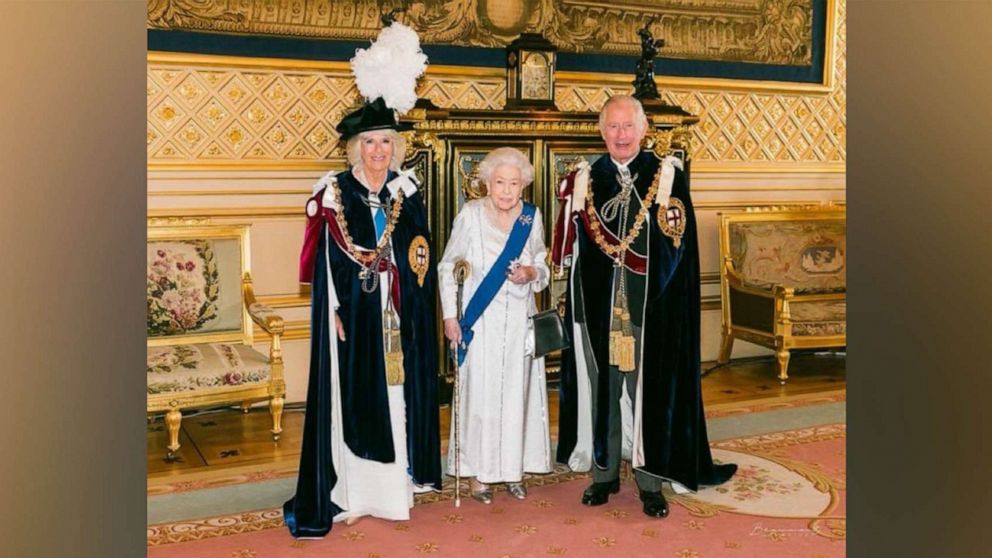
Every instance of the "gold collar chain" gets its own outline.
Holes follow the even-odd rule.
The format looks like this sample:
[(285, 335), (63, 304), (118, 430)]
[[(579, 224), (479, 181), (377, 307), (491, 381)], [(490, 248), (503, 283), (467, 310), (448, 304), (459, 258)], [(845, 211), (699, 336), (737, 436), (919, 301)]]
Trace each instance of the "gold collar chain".
[(595, 209), (591, 185), (586, 196), (586, 208), (593, 239), (603, 253), (615, 259), (621, 257), (626, 252), (637, 237), (649, 214), (649, 209), (653, 204), (658, 191), (663, 167), (659, 166), (652, 183), (642, 204), (631, 228), (620, 243), (614, 246), (607, 242), (601, 230), (600, 222)]
[(344, 215), (340, 189), (336, 182), (332, 182), (334, 200), (339, 210), (334, 213), (345, 243), (345, 247), (349, 254), (363, 267), (363, 271), (367, 271), (368, 267), (379, 259), (388, 245), (401, 211), (404, 197), (403, 190), (399, 189), (395, 198), (382, 236), (374, 250), (366, 251), (360, 251), (356, 249), (349, 231), (347, 221)]

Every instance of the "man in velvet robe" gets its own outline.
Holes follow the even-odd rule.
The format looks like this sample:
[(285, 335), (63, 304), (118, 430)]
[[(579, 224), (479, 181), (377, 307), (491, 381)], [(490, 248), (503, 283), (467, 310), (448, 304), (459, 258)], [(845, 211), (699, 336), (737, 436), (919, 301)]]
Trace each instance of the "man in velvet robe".
[[(649, 125), (640, 102), (630, 96), (615, 96), (608, 101), (600, 114), (600, 129), (609, 153), (592, 164), (582, 163), (563, 180), (559, 194), (561, 211), (556, 225), (552, 259), (556, 265), (569, 268), (565, 323), (573, 338), (572, 347), (562, 353), (559, 438), (556, 459), (576, 470), (593, 471), (593, 482), (582, 495), (583, 505), (605, 505), (611, 493), (618, 493), (620, 457), (631, 459), (645, 514), (654, 517), (667, 517), (669, 507), (660, 489), (668, 481), (676, 492), (695, 491), (699, 486), (723, 483), (736, 472), (736, 464), (714, 464), (708, 443), (700, 386), (700, 299), (696, 223), (682, 162), (672, 156), (660, 159), (652, 152), (639, 149)], [(626, 326), (634, 354), (622, 366), (611, 355), (611, 329), (617, 330), (616, 317), (622, 308), (629, 312)]]

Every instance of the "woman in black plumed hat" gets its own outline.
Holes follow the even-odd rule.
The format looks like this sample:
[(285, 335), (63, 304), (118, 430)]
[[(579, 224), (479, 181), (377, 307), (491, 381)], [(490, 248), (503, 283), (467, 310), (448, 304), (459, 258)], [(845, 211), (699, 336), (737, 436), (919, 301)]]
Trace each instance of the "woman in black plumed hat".
[(415, 32), (397, 22), (384, 29), (370, 49), (359, 50), (352, 62), (359, 89), (370, 102), (343, 118), (337, 129), (345, 143), (350, 169), (322, 176), (306, 206), (308, 221), (300, 268), (300, 281), (312, 284), (311, 363), (297, 494), (284, 505), (285, 522), (294, 537), (323, 537), (335, 521), (353, 522), (365, 514), (389, 520), (408, 520), (414, 492), (441, 488), (435, 313), (436, 282), (430, 233), (423, 198), (412, 171), (400, 169), (407, 147), (399, 131), (410, 127), (398, 122), (396, 111), (409, 110), (416, 101), (415, 82), (427, 65)]

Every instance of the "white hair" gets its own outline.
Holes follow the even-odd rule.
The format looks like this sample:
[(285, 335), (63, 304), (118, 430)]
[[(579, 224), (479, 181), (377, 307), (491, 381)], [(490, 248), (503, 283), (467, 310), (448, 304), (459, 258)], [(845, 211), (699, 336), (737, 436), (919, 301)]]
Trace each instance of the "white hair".
[(391, 138), (393, 146), (392, 156), (389, 167), (390, 170), (399, 171), (406, 156), (406, 140), (400, 133), (395, 130), (389, 128), (380, 130), (371, 130), (360, 133), (348, 139), (346, 143), (346, 150), (348, 162), (352, 169), (357, 171), (363, 167), (361, 156), (361, 142), (370, 135), (375, 134), (386, 134)]
[(525, 187), (531, 184), (534, 179), (534, 168), (527, 157), (520, 150), (510, 147), (500, 147), (489, 152), (479, 165), (478, 170), (478, 175), (480, 179), (484, 184), (488, 185), (492, 177), (493, 172), (499, 167), (504, 165), (516, 167), (520, 170), (522, 186)]
[(642, 104), (639, 100), (629, 95), (621, 94), (610, 97), (603, 106), (599, 114), (599, 128), (601, 132), (605, 132), (605, 122), (607, 110), (612, 106), (619, 103), (626, 103), (635, 109), (635, 120), (638, 126), (638, 134), (646, 132), (649, 126), (648, 120)]

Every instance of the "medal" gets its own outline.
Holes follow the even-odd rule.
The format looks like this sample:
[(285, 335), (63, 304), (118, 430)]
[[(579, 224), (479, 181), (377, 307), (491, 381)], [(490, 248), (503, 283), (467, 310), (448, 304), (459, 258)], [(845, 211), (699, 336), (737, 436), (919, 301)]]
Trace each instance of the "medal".
[(426, 238), (422, 235), (417, 235), (411, 242), (408, 252), (408, 261), (411, 269), (417, 276), (418, 286), (423, 287), (424, 281), (429, 268), (429, 246)]
[(677, 250), (680, 246), (686, 228), (685, 207), (682, 201), (673, 196), (669, 198), (668, 206), (659, 206), (657, 213), (657, 222), (662, 233), (672, 239), (673, 245)]

